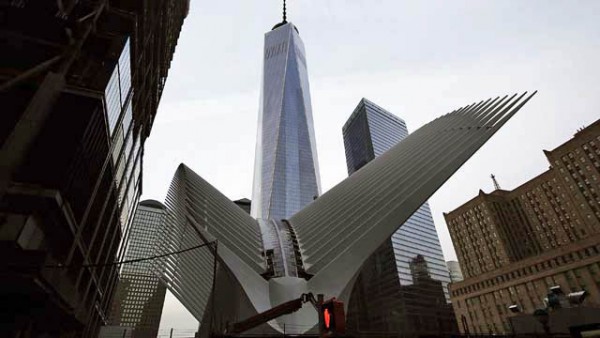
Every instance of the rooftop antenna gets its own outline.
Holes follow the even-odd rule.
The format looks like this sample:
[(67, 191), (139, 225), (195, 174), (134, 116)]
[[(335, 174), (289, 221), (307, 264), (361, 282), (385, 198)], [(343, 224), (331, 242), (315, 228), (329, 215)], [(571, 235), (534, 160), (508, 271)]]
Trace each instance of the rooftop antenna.
[[(283, 3), (283, 21), (279, 23), (278, 23), (271, 29), (273, 30), (277, 29), (277, 28), (282, 26), (288, 23), (287, 21), (286, 4), (286, 0), (284, 0)], [(296, 27), (293, 27), (297, 30), (295, 31), (298, 31)]]
[(499, 184), (498, 183), (494, 174), (491, 174), (491, 178), (492, 178), (495, 190), (499, 190), (501, 189)]

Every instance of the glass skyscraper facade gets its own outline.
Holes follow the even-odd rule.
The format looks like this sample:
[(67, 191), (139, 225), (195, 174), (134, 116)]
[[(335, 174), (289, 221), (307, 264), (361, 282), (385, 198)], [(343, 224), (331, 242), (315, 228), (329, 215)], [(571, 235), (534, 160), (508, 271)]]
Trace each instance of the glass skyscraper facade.
[(112, 163), (115, 173), (114, 179), (117, 191), (117, 202), (121, 209), (119, 217), (123, 233), (127, 233), (126, 228), (130, 221), (130, 217), (139, 198), (141, 187), (141, 163), (143, 151), (139, 126), (133, 125), (133, 90), (131, 85), (130, 46), (130, 40), (128, 37), (105, 90), (104, 103), (106, 120), (108, 124), (108, 132), (112, 138), (113, 146), (111, 153), (112, 157)]
[(319, 172), (315, 141), (311, 103), (304, 46), (299, 36), (297, 28), (291, 23), (284, 21), (265, 34), (263, 77), (259, 113), (252, 206), (251, 215), (256, 218), (278, 220), (290, 217), (314, 199), (320, 192)]
[[(348, 325), (356, 331), (371, 331), (402, 332), (407, 335), (411, 332), (428, 333), (452, 332), (454, 319), (448, 301), (447, 287), (450, 279), (428, 203), (424, 203), (365, 263), (354, 287), (349, 306)], [(376, 157), (381, 155), (408, 136), (408, 130), (405, 122), (367, 99), (362, 99), (344, 126), (343, 133), (347, 165), (350, 176)], [(441, 312), (431, 307), (439, 307)], [(436, 326), (431, 322), (442, 323)]]
[[(132, 331), (132, 337), (156, 337), (161, 316), (166, 290), (165, 286), (150, 270), (150, 261), (143, 261), (124, 265), (122, 269), (111, 311), (109, 322), (113, 329), (106, 332), (114, 332), (114, 326), (122, 327), (124, 332), (128, 330)], [(162, 203), (152, 200), (146, 200), (139, 203), (131, 226), (129, 239), (124, 259), (131, 260), (150, 257), (155, 254), (158, 234), (163, 226), (166, 210)]]

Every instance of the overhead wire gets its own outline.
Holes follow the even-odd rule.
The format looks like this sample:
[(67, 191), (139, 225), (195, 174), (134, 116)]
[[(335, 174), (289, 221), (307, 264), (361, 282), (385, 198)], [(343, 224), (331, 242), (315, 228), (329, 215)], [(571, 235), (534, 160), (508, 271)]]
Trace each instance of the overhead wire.
[[(126, 264), (152, 260), (173, 255), (183, 253), (216, 243), (216, 241), (212, 241), (210, 242), (206, 242), (196, 246), (177, 251), (164, 254), (158, 255), (142, 258), (127, 260), (116, 262), (96, 264), (84, 264), (79, 267), (101, 267)], [(43, 266), (50, 268), (60, 268), (69, 267), (69, 265), (63, 265), (60, 264), (56, 265), (49, 265)]]
[[(214, 241), (206, 242), (192, 247), (176, 251), (158, 255), (147, 257), (135, 259), (125, 260), (115, 262), (77, 265), (77, 264), (60, 264), (43, 265), (42, 268), (54, 268), (59, 269), (75, 267), (86, 268), (93, 268), (127, 264), (152, 260), (169, 256), (183, 253), (203, 247), (211, 245), (216, 244), (217, 240)], [(22, 265), (9, 265), (9, 267), (25, 267)]]

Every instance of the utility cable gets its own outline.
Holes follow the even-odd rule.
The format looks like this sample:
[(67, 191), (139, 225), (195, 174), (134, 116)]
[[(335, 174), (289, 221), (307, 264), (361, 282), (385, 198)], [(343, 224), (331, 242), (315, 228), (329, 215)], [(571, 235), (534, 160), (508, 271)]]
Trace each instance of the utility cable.
[[(86, 264), (79, 266), (83, 268), (90, 267), (101, 267), (117, 265), (126, 264), (157, 259), (160, 258), (169, 256), (186, 252), (212, 244), (216, 243), (216, 240), (211, 242), (207, 242), (196, 246), (181, 250), (164, 254), (147, 257), (143, 258), (127, 260), (116, 262), (96, 264)], [(58, 268), (71, 267), (68, 265), (63, 265), (60, 264), (56, 265), (50, 265), (44, 266), (50, 268)]]
[(47, 265), (42, 266), (42, 268), (68, 268), (76, 266), (82, 268), (91, 268), (111, 266), (118, 265), (127, 264), (145, 261), (154, 260), (160, 258), (183, 253), (203, 247), (209, 245), (216, 244), (216, 241), (212, 241), (197, 245), (192, 247), (177, 251), (148, 257), (121, 261), (106, 263), (91, 264), (75, 265), (65, 265), (61, 264)]

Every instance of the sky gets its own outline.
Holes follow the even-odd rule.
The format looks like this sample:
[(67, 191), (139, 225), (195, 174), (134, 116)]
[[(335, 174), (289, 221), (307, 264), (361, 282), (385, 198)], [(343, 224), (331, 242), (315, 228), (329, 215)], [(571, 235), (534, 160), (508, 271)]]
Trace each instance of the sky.
[[(456, 256), (443, 216), (475, 196), (481, 188), (485, 193), (494, 190), (490, 174), (494, 173), (502, 189), (511, 190), (549, 168), (542, 150), (554, 149), (572, 137), (576, 130), (600, 118), (600, 1), (508, 1), (497, 1), (291, 0), (288, 4), (288, 20), (296, 24), (305, 45), (322, 188), (323, 193), (347, 177), (341, 128), (360, 100), (365, 97), (405, 120), (411, 132), (441, 115), (480, 100), (518, 92), (539, 90), (538, 94), (431, 197), (429, 201), (446, 260), (455, 260)], [(218, 1), (192, 0), (189, 14), (184, 23), (152, 131), (145, 145), (142, 200), (150, 198), (163, 201), (177, 166), (183, 162), (232, 200), (251, 196), (264, 34), (281, 20), (281, 0), (244, 1), (240, 0)], [(167, 294), (160, 329), (194, 329), (199, 324), (172, 295)]]

